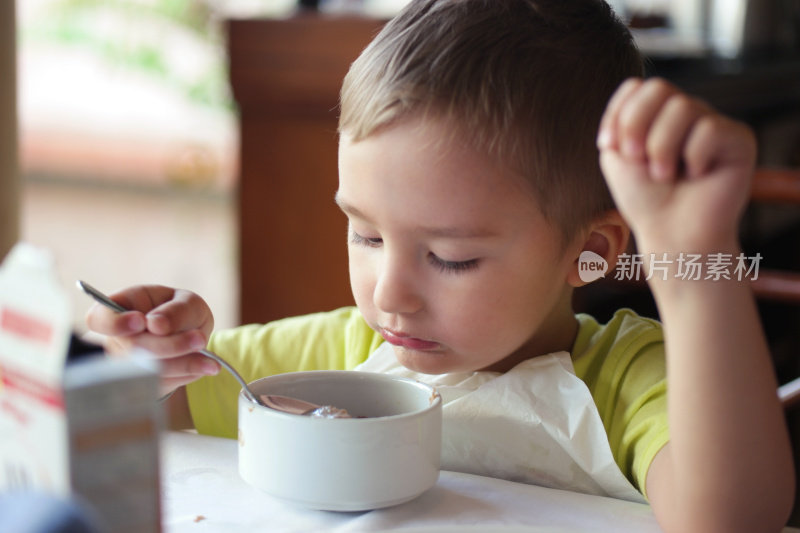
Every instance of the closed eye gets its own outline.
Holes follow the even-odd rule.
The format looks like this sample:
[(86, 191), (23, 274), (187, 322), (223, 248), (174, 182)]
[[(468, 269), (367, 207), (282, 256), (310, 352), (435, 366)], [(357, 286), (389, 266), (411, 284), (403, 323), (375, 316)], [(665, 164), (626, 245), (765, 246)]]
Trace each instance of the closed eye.
[(351, 229), (350, 232), (350, 241), (352, 244), (365, 246), (372, 247), (379, 247), (382, 243), (382, 238), (370, 238), (364, 237), (357, 233)]
[(446, 273), (463, 273), (477, 268), (479, 264), (479, 259), (472, 259), (464, 261), (451, 261), (443, 260), (431, 252), (428, 256), (429, 262), (441, 272)]
[[(441, 258), (431, 252), (427, 255), (429, 263), (442, 273), (463, 273), (478, 268), (479, 263), (479, 259), (472, 259), (464, 261), (449, 261)], [(365, 237), (350, 229), (350, 240), (351, 244), (373, 248), (377, 248), (383, 245), (383, 239), (378, 237)]]

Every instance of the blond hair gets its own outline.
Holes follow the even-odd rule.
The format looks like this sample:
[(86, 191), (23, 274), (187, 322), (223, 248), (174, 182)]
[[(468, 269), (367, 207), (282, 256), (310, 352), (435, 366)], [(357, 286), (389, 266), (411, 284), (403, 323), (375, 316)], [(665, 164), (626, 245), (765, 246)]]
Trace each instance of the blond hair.
[(642, 61), (629, 32), (603, 0), (412, 0), (401, 13), (388, 23), (351, 66), (341, 89), (339, 130), (357, 142), (396, 121), (415, 114), (443, 118), (454, 126), (454, 134), (475, 148), (498, 158), (530, 183), (545, 216), (562, 230), (566, 241), (597, 216), (614, 206), (600, 170), (595, 140), (600, 117), (611, 94), (625, 78), (642, 74)]

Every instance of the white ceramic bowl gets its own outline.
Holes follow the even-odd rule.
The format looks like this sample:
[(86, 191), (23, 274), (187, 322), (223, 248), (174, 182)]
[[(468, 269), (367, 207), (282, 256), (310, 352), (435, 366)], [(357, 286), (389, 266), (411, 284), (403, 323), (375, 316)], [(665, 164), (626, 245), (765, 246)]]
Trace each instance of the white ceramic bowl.
[(357, 511), (381, 508), (405, 502), (417, 497), (436, 483), (440, 469), (442, 409), (441, 397), (431, 386), (410, 379), (375, 373), (352, 371), (312, 371), (282, 374), (263, 378), (250, 384), (253, 393), (291, 396), (322, 405), (331, 405), (345, 409), (356, 418), (319, 418), (285, 413), (251, 403), (243, 394), (239, 394), (239, 473), (247, 483), (276, 497), (314, 509), (344, 511)]

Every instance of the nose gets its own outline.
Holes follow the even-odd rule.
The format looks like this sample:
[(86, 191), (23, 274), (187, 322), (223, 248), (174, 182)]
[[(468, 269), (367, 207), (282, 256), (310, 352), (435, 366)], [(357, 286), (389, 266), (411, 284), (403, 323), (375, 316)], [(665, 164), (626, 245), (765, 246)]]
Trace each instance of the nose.
[(419, 284), (419, 278), (412, 265), (398, 257), (387, 253), (380, 264), (373, 295), (373, 301), (376, 307), (385, 313), (404, 314), (414, 313), (422, 308), (424, 302)]

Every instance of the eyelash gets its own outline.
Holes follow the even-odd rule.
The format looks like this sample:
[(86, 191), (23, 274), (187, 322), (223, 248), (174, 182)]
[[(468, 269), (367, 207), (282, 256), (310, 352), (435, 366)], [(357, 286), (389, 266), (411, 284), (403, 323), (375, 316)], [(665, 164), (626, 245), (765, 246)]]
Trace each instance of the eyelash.
[(454, 274), (462, 273), (476, 269), (478, 266), (478, 260), (474, 259), (458, 262), (442, 260), (432, 253), (429, 256), (429, 262), (441, 272), (446, 273), (456, 273)]
[(382, 239), (378, 238), (366, 238), (351, 230), (350, 233), (350, 242), (353, 244), (365, 246), (370, 247), (378, 247), (382, 243)]
[[(473, 259), (465, 261), (449, 261), (443, 260), (431, 252), (428, 256), (429, 263), (443, 273), (453, 273), (457, 274), (476, 269), (478, 266), (478, 259)], [(350, 235), (350, 240), (352, 244), (374, 248), (379, 247), (383, 240), (379, 238), (366, 238), (351, 230)]]

